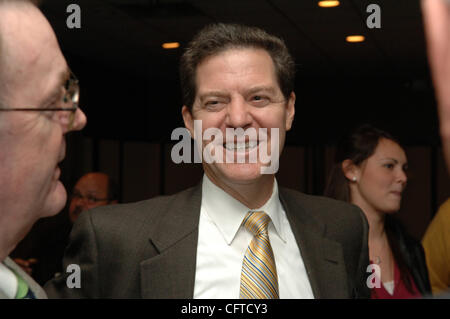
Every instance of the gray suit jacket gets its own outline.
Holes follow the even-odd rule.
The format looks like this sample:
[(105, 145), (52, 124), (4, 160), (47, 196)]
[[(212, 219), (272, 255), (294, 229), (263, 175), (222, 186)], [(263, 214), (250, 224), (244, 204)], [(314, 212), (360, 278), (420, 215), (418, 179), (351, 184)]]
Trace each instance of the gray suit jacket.
[[(45, 288), (50, 298), (193, 298), (195, 278), (199, 220), (201, 204), (201, 184), (174, 195), (158, 197), (145, 201), (129, 204), (100, 207), (81, 215), (74, 226), (64, 259), (64, 270), (70, 264), (78, 264), (81, 268), (81, 288), (67, 289), (66, 282), (67, 274), (52, 280), (46, 284)], [(280, 188), (280, 198), (301, 252), (315, 298), (369, 298), (370, 292), (366, 285), (366, 268), (369, 263), (367, 242), (368, 224), (363, 212), (356, 206), (326, 198), (310, 196), (294, 191)]]
[[(44, 290), (18, 265), (11, 259), (8, 256), (4, 261), (3, 263), (8, 267), (16, 272), (27, 284), (37, 299), (47, 299), (47, 296)], [(0, 289), (0, 299), (6, 299), (7, 297), (8, 296), (4, 295), (2, 291)]]

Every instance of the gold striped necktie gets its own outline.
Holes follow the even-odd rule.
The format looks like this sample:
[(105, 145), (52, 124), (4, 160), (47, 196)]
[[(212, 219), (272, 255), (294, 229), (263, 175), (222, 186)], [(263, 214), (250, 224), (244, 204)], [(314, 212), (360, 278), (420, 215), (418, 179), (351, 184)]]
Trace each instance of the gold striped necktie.
[(271, 218), (265, 213), (261, 211), (257, 212), (248, 212), (242, 223), (246, 229), (250, 231), (254, 236), (247, 249), (244, 257), (241, 274), (240, 295), (240, 299), (279, 299), (279, 293), (276, 267), (272, 249), (270, 244), (268, 232), (268, 224)]

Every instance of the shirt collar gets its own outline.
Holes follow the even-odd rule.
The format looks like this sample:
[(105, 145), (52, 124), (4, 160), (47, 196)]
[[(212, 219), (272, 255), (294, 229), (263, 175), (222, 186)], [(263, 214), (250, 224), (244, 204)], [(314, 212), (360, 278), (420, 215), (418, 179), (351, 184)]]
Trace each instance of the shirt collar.
[(12, 270), (7, 267), (3, 262), (0, 262), (0, 289), (8, 298), (13, 299), (14, 299), (17, 291), (18, 284), (16, 275), (14, 274)]
[[(245, 216), (250, 209), (216, 185), (204, 174), (202, 185), (202, 206), (207, 214), (219, 230), (224, 238), (228, 245), (230, 245), (238, 231)], [(268, 201), (261, 207), (257, 209), (253, 209), (253, 211), (264, 211), (270, 217), (275, 229), (276, 234), (286, 243), (285, 231), (281, 220), (281, 216), (283, 209), (279, 199), (277, 182), (275, 178), (272, 194)]]

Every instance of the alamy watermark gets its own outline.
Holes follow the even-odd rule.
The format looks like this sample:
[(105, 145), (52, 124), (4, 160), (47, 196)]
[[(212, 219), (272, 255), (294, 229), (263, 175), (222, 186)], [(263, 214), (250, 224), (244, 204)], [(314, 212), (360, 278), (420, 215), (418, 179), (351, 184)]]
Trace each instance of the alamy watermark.
[(71, 14), (66, 18), (66, 24), (69, 29), (73, 29), (75, 28), (80, 29), (81, 27), (81, 9), (79, 5), (77, 4), (71, 4), (67, 6), (66, 11), (66, 12)]
[(81, 270), (79, 265), (75, 264), (71, 264), (67, 266), (66, 272), (71, 274), (66, 278), (66, 283), (67, 287), (71, 289), (76, 288), (81, 288)]
[(279, 165), (280, 146), (279, 139), (279, 128), (258, 128), (249, 128), (245, 130), (242, 128), (225, 128), (225, 139), (223, 133), (220, 129), (212, 127), (207, 129), (203, 132), (202, 120), (194, 120), (194, 139), (196, 148), (192, 159), (191, 138), (191, 133), (185, 128), (176, 128), (171, 135), (171, 139), (180, 141), (174, 145), (171, 151), (171, 158), (174, 163), (200, 163), (205, 162), (209, 164), (216, 163), (223, 163), (250, 164), (259, 163), (263, 164), (260, 169), (260, 174), (274, 174), (278, 171)]
[[(371, 264), (366, 267), (366, 272), (370, 274), (366, 280), (366, 284), (369, 289), (377, 288), (381, 288), (381, 267), (377, 264)], [(66, 280), (66, 286), (70, 289), (77, 288), (81, 288), (81, 269), (79, 265), (75, 264), (71, 264), (67, 266), (66, 272), (70, 274)]]
[(377, 4), (369, 4), (366, 9), (366, 13), (372, 13), (367, 17), (366, 22), (367, 27), (371, 29), (376, 28), (378, 29), (381, 28), (381, 9), (379, 5)]
[(377, 264), (371, 264), (367, 266), (366, 272), (371, 274), (367, 277), (366, 283), (367, 287), (371, 289), (376, 288), (380, 288), (381, 286), (381, 269), (379, 265)]
[[(69, 29), (75, 29), (73, 28), (81, 29), (81, 7), (77, 4), (71, 4), (66, 7), (66, 12), (71, 14), (66, 18), (66, 24)], [(366, 23), (367, 27), (371, 29), (376, 28), (381, 28), (381, 7), (377, 4), (369, 4), (366, 9), (366, 12), (371, 14), (366, 18)]]

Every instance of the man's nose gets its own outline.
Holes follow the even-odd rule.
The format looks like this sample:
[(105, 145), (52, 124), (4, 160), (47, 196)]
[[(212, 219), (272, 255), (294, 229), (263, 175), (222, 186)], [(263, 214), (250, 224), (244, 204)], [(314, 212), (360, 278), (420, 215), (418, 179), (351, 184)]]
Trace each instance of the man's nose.
[(228, 127), (239, 128), (245, 128), (250, 125), (252, 121), (252, 117), (250, 113), (250, 107), (243, 98), (234, 98), (229, 104), (227, 108), (227, 114), (226, 123)]
[(76, 131), (80, 130), (84, 128), (87, 122), (87, 118), (83, 111), (79, 108), (76, 111), (74, 121), (72, 126), (69, 131)]

